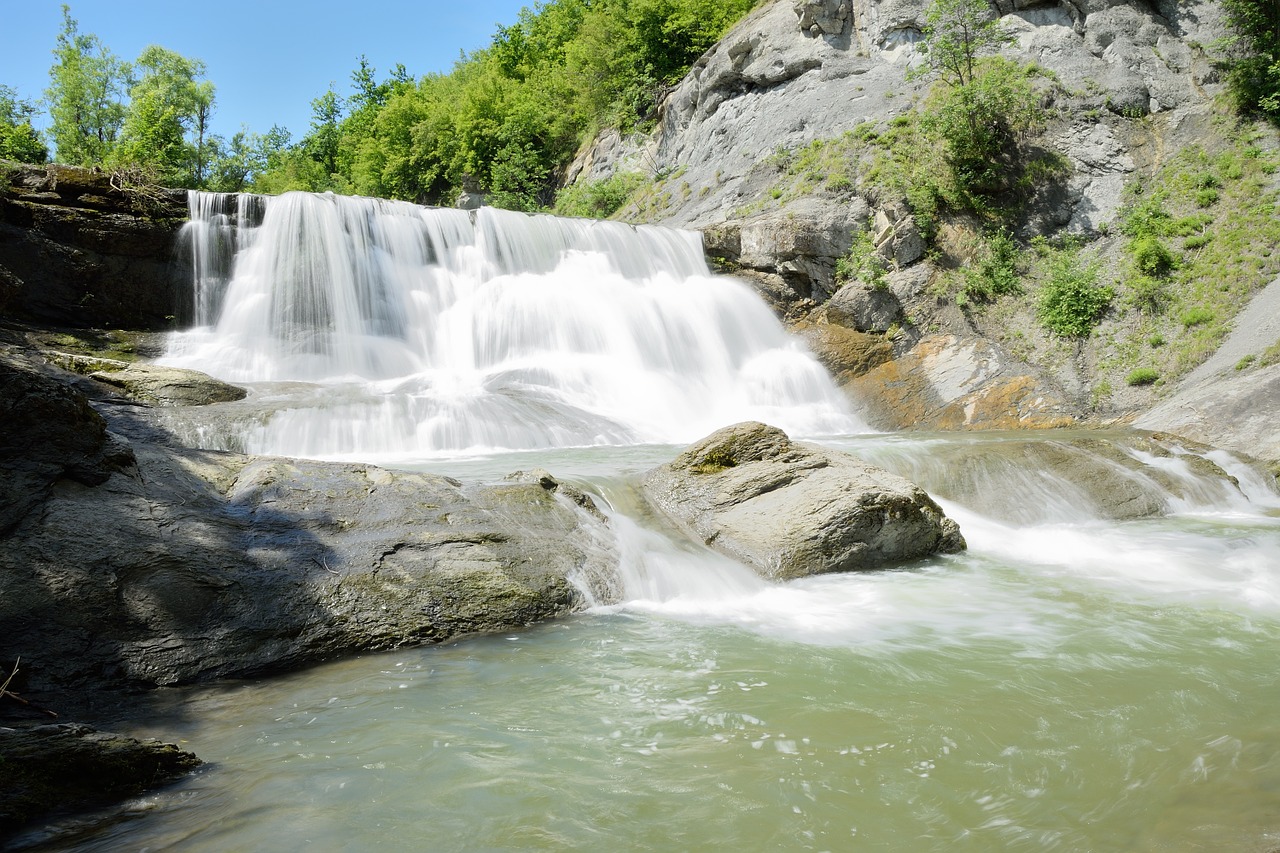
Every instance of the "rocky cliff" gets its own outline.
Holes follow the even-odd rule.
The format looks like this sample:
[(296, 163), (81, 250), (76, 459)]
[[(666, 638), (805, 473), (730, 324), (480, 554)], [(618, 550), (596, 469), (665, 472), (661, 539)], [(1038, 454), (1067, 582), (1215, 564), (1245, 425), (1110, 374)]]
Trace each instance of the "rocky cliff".
[(174, 260), (179, 230), (187, 215), (185, 191), (140, 188), (125, 184), (120, 177), (93, 170), (55, 165), (30, 167), (0, 161), (0, 313), (31, 322), (66, 326), (154, 330), (170, 328), (188, 297), (190, 270)]
[[(949, 211), (931, 234), (918, 226), (908, 199), (877, 181), (876, 137), (885, 138), (928, 103), (930, 80), (916, 74), (928, 0), (770, 0), (757, 8), (704, 56), (665, 101), (653, 133), (626, 139), (607, 132), (582, 154), (572, 173), (580, 181), (636, 170), (652, 179), (621, 216), (703, 229), (708, 254), (758, 286), (865, 407), (868, 421), (885, 428), (1043, 427), (1073, 422), (1125, 420), (1186, 390), (1189, 373), (1226, 340), (1234, 317), (1279, 274), (1269, 222), (1278, 220), (1275, 128), (1240, 124), (1221, 107), (1223, 87), (1212, 46), (1227, 33), (1218, 3), (1104, 0), (996, 3), (1002, 28), (1014, 39), (1002, 53), (1032, 70), (1048, 122), (1027, 145), (1065, 165), (1053, 178), (1030, 184), (1008, 226), (1023, 249), (1016, 295), (972, 298), (964, 289), (964, 273), (980, 261), (983, 223), (964, 211)], [(1036, 237), (1058, 240), (1076, 238), (1081, 261), (1114, 296), (1092, 335), (1072, 340), (1047, 332), (1036, 313), (1044, 266), (1028, 248)], [(1133, 242), (1116, 227), (1144, 190), (1165, 200), (1166, 216), (1186, 231), (1166, 236), (1177, 271), (1154, 284), (1133, 274)], [(838, 279), (836, 269), (858, 235), (870, 232), (886, 273), (877, 282)], [(1253, 336), (1253, 349), (1224, 367), (1249, 390), (1268, 383), (1271, 340)], [(1258, 448), (1257, 442), (1218, 433), (1234, 449)]]

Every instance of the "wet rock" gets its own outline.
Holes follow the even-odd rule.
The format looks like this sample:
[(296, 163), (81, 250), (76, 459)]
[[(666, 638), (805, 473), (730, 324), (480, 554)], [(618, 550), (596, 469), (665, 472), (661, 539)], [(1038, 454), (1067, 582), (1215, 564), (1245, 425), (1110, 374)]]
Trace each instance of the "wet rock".
[[(77, 392), (11, 372), (3, 376), (7, 394), (0, 471), (7, 501), (0, 545), (0, 660), (22, 658), (30, 673), (31, 699), (40, 701), (41, 692), (172, 684), (280, 670), (360, 650), (384, 649), (521, 626), (564, 613), (584, 603), (574, 578), (608, 578), (614, 563), (606, 524), (587, 496), (543, 473), (530, 480), (469, 487), (444, 476), (389, 471), (372, 466), (246, 456), (173, 447), (138, 406), (107, 406), (110, 422), (129, 442), (135, 467), (112, 463), (106, 425)], [(53, 431), (61, 431), (56, 445), (44, 446)]]
[(782, 430), (750, 421), (723, 429), (696, 443), (670, 463), (647, 473), (642, 484), (646, 499), (696, 539), (745, 563), (767, 578), (787, 580), (821, 573), (873, 569), (938, 553), (953, 553), (966, 547), (959, 530), (926, 493), (908, 481), (847, 454), (791, 442)]
[(179, 228), (186, 217), (185, 190), (127, 189), (106, 173), (74, 166), (20, 166), (0, 176), (0, 311), (28, 320), (78, 327), (168, 328), (186, 298), (189, 277), (174, 260)]
[(198, 371), (193, 370), (48, 351), (44, 356), (53, 364), (84, 375), (117, 389), (137, 401), (159, 406), (199, 406), (244, 399), (248, 392), (243, 388), (223, 382)]
[(67, 811), (111, 803), (166, 784), (191, 771), (202, 763), (198, 757), (173, 745), (98, 731), (83, 724), (67, 723), (26, 728), (0, 728), (0, 754), (3, 758), (3, 770), (0, 774), (0, 840), (27, 823), (54, 810)]

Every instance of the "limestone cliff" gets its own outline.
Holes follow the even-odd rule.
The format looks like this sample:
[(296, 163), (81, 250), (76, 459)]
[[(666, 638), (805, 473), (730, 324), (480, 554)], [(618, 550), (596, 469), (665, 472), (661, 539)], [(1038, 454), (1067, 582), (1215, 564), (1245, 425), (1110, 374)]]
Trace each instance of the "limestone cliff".
[[(1032, 144), (1066, 162), (1064, 174), (1033, 187), (1012, 227), (1024, 248), (1037, 236), (1075, 235), (1116, 296), (1093, 336), (1071, 342), (1046, 333), (1036, 319), (1034, 274), (1021, 283), (1022, 297), (979, 303), (956, 296), (954, 281), (975, 258), (976, 223), (961, 212), (923, 236), (908, 203), (868, 178), (875, 165), (865, 146), (842, 142), (892, 126), (924, 103), (930, 83), (908, 71), (923, 64), (919, 46), (928, 0), (766, 0), (700, 59), (664, 103), (652, 134), (625, 139), (607, 132), (583, 153), (571, 174), (583, 181), (638, 170), (653, 180), (621, 216), (703, 229), (708, 254), (756, 285), (865, 404), (869, 421), (887, 428), (1037, 427), (1075, 421), (1124, 419), (1174, 395), (1181, 380), (1223, 340), (1233, 316), (1280, 271), (1262, 241), (1205, 231), (1182, 248), (1183, 278), (1219, 274), (1211, 262), (1192, 270), (1205, 242), (1242, 241), (1234, 260), (1252, 269), (1219, 285), (1239, 295), (1206, 308), (1184, 304), (1167, 291), (1189, 285), (1171, 280), (1149, 302), (1125, 281), (1131, 246), (1115, 232), (1124, 205), (1194, 153), (1209, 166), (1187, 166), (1179, 180), (1215, 183), (1214, 158), (1273, 156), (1278, 147), (1274, 128), (1240, 128), (1221, 106), (1223, 87), (1212, 46), (1227, 33), (1219, 4), (1202, 0), (998, 1), (1001, 26), (1015, 38), (1003, 53), (1036, 69), (1048, 123)], [(836, 280), (836, 263), (868, 227), (888, 271), (877, 286)], [(1200, 195), (1201, 220), (1237, 218), (1231, 205), (1263, 204), (1276, 215), (1274, 163), (1234, 198)], [(1134, 368), (1149, 364), (1160, 380), (1147, 382)], [(850, 331), (872, 336), (851, 351)], [(1261, 356), (1246, 365), (1266, 371)], [(1259, 340), (1252, 359), (1272, 342)]]

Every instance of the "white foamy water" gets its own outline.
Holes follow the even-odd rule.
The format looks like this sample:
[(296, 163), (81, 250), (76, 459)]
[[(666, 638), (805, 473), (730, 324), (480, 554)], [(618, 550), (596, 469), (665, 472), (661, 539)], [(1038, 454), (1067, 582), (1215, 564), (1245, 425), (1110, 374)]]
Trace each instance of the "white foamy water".
[(1280, 635), (1280, 499), (1266, 475), (1227, 453), (1207, 456), (1240, 483), (1235, 488), (1185, 452), (1165, 457), (1130, 449), (1123, 433), (841, 437), (829, 442), (922, 483), (960, 524), (970, 550), (878, 572), (823, 576), (778, 585), (686, 538), (638, 501), (636, 477), (678, 453), (680, 443), (747, 416), (802, 434), (862, 432), (821, 371), (740, 284), (708, 276), (689, 234), (482, 211), (477, 217), (381, 202), (294, 197), (227, 204), (204, 198), (207, 255), (196, 296), (207, 326), (179, 336), (172, 359), (253, 384), (250, 402), (205, 408), (189, 428), (208, 440), (292, 454), (345, 455), (489, 482), (512, 470), (541, 467), (600, 496), (621, 556), (621, 602), (551, 624), (434, 647), (341, 661), (276, 679), (149, 694), (147, 712), (122, 723), (140, 735), (173, 737), (214, 764), (183, 784), (140, 801), (134, 815), (50, 849), (109, 851), (124, 849), (825, 850), (1111, 853), (1271, 849), (1280, 843), (1280, 689), (1273, 652)]
[(669, 229), (526, 215), (484, 208), (474, 214), (379, 200), (295, 193), (256, 201), (262, 222), (252, 225), (241, 201), (231, 228), (230, 199), (194, 192), (189, 233), (195, 256), (198, 317), (207, 324), (174, 337), (164, 363), (201, 370), (232, 382), (304, 382), (334, 393), (275, 396), (229, 431), (228, 441), (248, 451), (323, 457), (476, 453), (571, 446), (682, 442), (743, 419), (765, 420), (798, 435), (841, 434), (866, 430), (824, 371), (744, 284), (708, 274), (697, 233)]

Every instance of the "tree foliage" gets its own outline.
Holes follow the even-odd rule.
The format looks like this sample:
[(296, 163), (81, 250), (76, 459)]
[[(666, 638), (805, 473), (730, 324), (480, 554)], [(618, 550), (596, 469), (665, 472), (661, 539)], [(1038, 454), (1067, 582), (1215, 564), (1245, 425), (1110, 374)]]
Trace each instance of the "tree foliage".
[(19, 98), (16, 92), (11, 87), (0, 85), (0, 158), (27, 163), (44, 163), (48, 156), (47, 149), (34, 128), (31, 121), (36, 109), (32, 104)]
[(1011, 37), (1001, 26), (997, 16), (987, 0), (935, 0), (926, 11), (924, 37), (920, 47), (926, 61), (927, 71), (952, 88), (964, 88), (974, 83), (980, 57), (997, 52), (1004, 45), (1011, 41)]
[(413, 79), (402, 64), (382, 78), (362, 55), (352, 75), (349, 93), (332, 84), (312, 102), (312, 121), (306, 134), (293, 144), (279, 128), (261, 136), (244, 129), (226, 141), (208, 132), (216, 94), (202, 63), (158, 47), (149, 47), (132, 67), (115, 57), (94, 35), (82, 35), (66, 6), (47, 95), (52, 121), (50, 137), (60, 161), (80, 165), (137, 166), (160, 181), (183, 186), (273, 192), (295, 189), (346, 192), (447, 204), (465, 190), (484, 192), (491, 203), (524, 210), (549, 206), (574, 154), (595, 131), (610, 126), (629, 132), (653, 122), (661, 99), (702, 53), (759, 0), (545, 0), (524, 9), (515, 23), (498, 28), (489, 46), (461, 58), (451, 72)]
[(1274, 0), (1223, 0), (1223, 6), (1234, 34), (1224, 45), (1230, 54), (1228, 77), (1231, 89), (1239, 107), (1244, 111), (1261, 113), (1276, 121), (1280, 121), (1280, 5)]
[(522, 210), (549, 206), (564, 170), (587, 136), (608, 125), (628, 131), (653, 120), (659, 99), (755, 0), (551, 0), (523, 10), (515, 23), (498, 28), (490, 46), (461, 59), (449, 74), (429, 75), (413, 82), (400, 66), (382, 81), (363, 57), (352, 77), (352, 94), (344, 100), (332, 89), (315, 103), (315, 120), (307, 137), (257, 180), (259, 189), (287, 186), (448, 203), (465, 189), (485, 192), (490, 203)]
[(75, 165), (94, 165), (104, 163), (112, 152), (125, 118), (126, 110), (123, 99), (129, 85), (130, 67), (107, 49), (95, 35), (81, 34), (68, 6), (63, 5), (63, 28), (58, 37), (54, 54), (56, 61), (50, 70), (50, 86), (46, 93), (51, 122), (50, 137), (60, 162)]
[(153, 44), (145, 49), (133, 66), (137, 76), (130, 90), (130, 102), (117, 143), (108, 161), (115, 166), (139, 166), (154, 174), (161, 183), (177, 186), (199, 186), (204, 184), (209, 163), (213, 156), (208, 125), (216, 96), (212, 84), (204, 80), (204, 64)]

